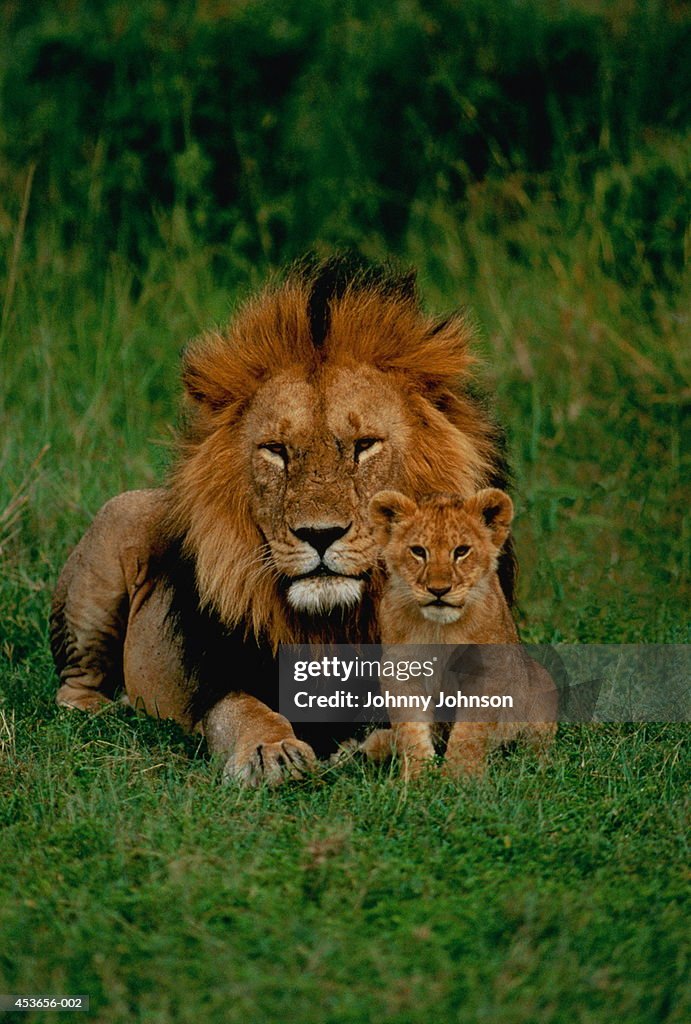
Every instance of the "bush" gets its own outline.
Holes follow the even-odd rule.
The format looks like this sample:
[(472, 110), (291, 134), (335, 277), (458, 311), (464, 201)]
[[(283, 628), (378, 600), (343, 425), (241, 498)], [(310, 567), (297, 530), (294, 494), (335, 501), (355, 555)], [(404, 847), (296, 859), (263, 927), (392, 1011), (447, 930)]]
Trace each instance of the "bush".
[[(217, 3), (180, 0), (126, 4), (121, 0), (52, 1), (13, 7), (1, 81), (4, 127), (0, 143), (0, 174), (11, 187), (34, 161), (37, 166), (29, 227), (58, 212), (60, 245), (83, 241), (93, 250), (119, 248), (136, 261), (164, 233), (166, 243), (226, 246), (249, 262), (276, 263), (315, 244), (354, 243), (397, 249), (410, 226), (410, 207), (444, 202), (463, 217), (470, 184), (517, 173), (547, 182), (561, 200), (565, 177), (576, 185), (583, 205), (594, 195), (613, 249), (623, 248), (625, 265), (666, 280), (680, 253), (665, 252), (667, 230), (679, 231), (681, 178), (651, 141), (651, 165), (644, 167), (638, 155), (644, 131), (653, 127), (661, 138), (687, 128), (689, 22), (671, 5), (652, 2), (596, 7), (582, 0), (556, 7), (547, 1), (395, 0), (386, 5), (320, 0)], [(637, 249), (643, 219), (650, 234)]]

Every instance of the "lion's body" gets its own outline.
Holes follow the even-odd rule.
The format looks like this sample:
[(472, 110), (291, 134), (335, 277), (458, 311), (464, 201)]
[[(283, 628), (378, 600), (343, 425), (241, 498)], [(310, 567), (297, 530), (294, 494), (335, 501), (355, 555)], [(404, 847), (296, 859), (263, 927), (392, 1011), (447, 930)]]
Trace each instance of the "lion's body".
[[(59, 702), (87, 708), (112, 698), (120, 685), (131, 703), (206, 733), (211, 749), (228, 755), (228, 774), (249, 782), (297, 774), (313, 756), (275, 709), (278, 695), (273, 659), (281, 642), (372, 641), (379, 637), (375, 606), (382, 579), (367, 514), (370, 497), (384, 487), (399, 487), (415, 495), (451, 486), (465, 495), (503, 477), (495, 430), (478, 403), (466, 395), (469, 330), (460, 317), (438, 322), (422, 314), (407, 281), (383, 275), (343, 278), (343, 267), (326, 265), (296, 275), (244, 306), (227, 332), (206, 335), (186, 353), (182, 376), (191, 402), (191, 414), (168, 487), (119, 495), (105, 506), (66, 564), (57, 589), (52, 618), (53, 649), (61, 679)], [(511, 586), (512, 560), (504, 563), (506, 587)]]
[[(532, 719), (528, 721), (457, 721), (449, 731), (444, 768), (451, 775), (481, 773), (488, 749), (523, 736), (540, 748), (550, 743), (555, 732), (556, 692), (549, 676), (518, 649), (518, 633), (497, 576), (498, 557), (509, 533), (514, 508), (509, 497), (499, 489), (489, 487), (466, 499), (460, 495), (432, 494), (417, 502), (400, 493), (385, 491), (375, 496), (370, 506), (373, 529), (381, 545), (388, 576), (378, 609), (382, 644), (386, 645), (449, 645), (449, 661), (456, 659), (455, 650), (468, 650), (467, 645), (486, 645), (483, 658), (469, 657), (482, 668), (474, 681), (486, 697), (508, 692), (524, 701), (529, 693)], [(405, 776), (416, 775), (424, 763), (434, 756), (435, 728), (431, 712), (428, 721), (394, 721), (390, 735), (375, 732), (362, 743), (362, 750), (376, 761), (388, 750), (401, 756)], [(437, 664), (437, 670), (443, 678), (446, 665)]]

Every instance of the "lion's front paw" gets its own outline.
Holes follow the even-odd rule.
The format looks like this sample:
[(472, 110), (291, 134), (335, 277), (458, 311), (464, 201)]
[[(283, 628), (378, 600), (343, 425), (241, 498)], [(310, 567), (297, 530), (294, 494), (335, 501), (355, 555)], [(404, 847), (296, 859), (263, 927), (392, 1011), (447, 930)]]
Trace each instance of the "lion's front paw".
[(246, 756), (231, 756), (225, 766), (223, 774), (224, 782), (234, 781), (249, 787), (256, 787), (264, 783), (270, 786), (275, 786), (289, 780), (299, 779), (313, 770), (316, 765), (317, 759), (311, 747), (306, 743), (294, 738), (289, 738), (277, 742), (260, 743)]

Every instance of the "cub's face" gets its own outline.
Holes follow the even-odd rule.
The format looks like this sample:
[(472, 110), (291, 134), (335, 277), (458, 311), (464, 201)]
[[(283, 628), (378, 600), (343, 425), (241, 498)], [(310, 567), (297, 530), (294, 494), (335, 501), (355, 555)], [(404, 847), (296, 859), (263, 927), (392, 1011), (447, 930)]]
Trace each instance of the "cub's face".
[(383, 555), (395, 595), (406, 604), (415, 604), (424, 618), (437, 623), (448, 624), (459, 620), (466, 606), (483, 598), (497, 566), (498, 555), (507, 536), (513, 512), (510, 497), (498, 489), (486, 489), (466, 500), (454, 495), (432, 495), (418, 504), (396, 492), (384, 492), (375, 496), (370, 506), (373, 527), (383, 548)]
[(275, 376), (258, 391), (242, 427), (250, 481), (250, 500), (254, 520), (269, 547), (271, 561), (285, 585), (288, 601), (295, 609), (314, 614), (357, 603), (361, 598), (365, 579), (378, 557), (378, 546), (372, 535), (367, 513), (370, 498), (384, 486), (398, 486), (410, 434), (401, 398), (382, 374), (369, 367), (352, 368), (329, 368), (311, 380), (290, 372)]

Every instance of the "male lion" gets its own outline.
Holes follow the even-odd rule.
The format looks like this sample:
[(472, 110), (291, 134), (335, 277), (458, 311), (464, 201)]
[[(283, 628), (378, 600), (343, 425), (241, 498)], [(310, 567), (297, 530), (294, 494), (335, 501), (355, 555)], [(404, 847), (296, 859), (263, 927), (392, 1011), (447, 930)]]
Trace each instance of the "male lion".
[[(467, 496), (486, 485), (506, 485), (499, 435), (483, 408), (467, 391), (470, 329), (460, 314), (438, 320), (421, 312), (413, 276), (340, 256), (321, 262), (304, 262), (242, 307), (227, 330), (205, 334), (185, 352), (182, 375), (190, 407), (175, 466), (165, 488), (125, 492), (107, 502), (69, 558), (58, 582), (51, 617), (52, 650), (60, 677), (58, 704), (92, 710), (123, 689), (130, 704), (205, 734), (210, 751), (226, 756), (226, 775), (247, 784), (276, 783), (301, 773), (341, 737), (323, 730), (297, 731), (278, 712), (276, 656), (280, 642), (376, 642), (378, 635), (374, 603), (382, 580), (377, 547), (368, 526), (368, 503), (376, 491), (393, 487), (415, 496), (449, 487)], [(514, 567), (510, 553), (501, 566), (503, 585), (510, 598)]]

